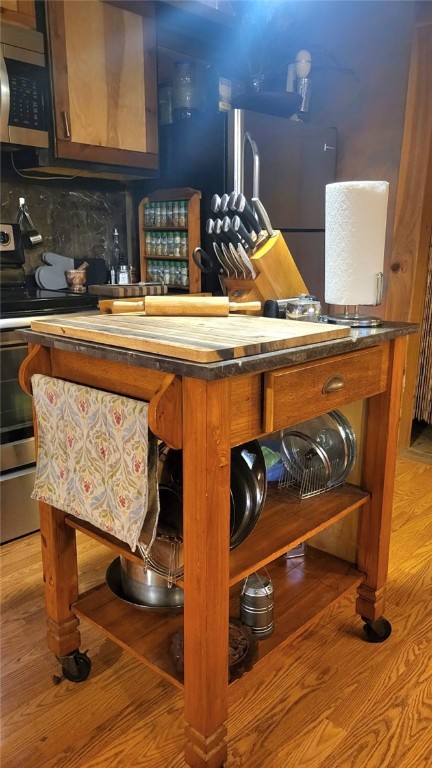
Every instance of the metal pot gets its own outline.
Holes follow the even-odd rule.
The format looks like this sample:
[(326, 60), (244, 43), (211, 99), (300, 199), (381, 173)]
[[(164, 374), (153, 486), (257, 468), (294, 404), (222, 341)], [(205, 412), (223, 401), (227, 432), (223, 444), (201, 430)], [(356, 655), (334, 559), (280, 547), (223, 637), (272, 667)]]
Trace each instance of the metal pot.
[(136, 603), (148, 606), (163, 607), (182, 606), (184, 602), (184, 592), (182, 588), (175, 586), (168, 586), (166, 579), (148, 567), (146, 569), (141, 565), (120, 556), (120, 573), (122, 590), (127, 598)]

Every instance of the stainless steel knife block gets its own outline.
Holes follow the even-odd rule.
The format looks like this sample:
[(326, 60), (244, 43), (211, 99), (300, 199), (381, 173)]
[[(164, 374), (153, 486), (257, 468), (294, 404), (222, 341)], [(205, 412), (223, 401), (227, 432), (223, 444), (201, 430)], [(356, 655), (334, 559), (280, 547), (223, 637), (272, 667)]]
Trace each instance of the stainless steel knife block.
[(225, 278), (224, 282), (230, 299), (240, 302), (247, 301), (259, 301), (263, 304), (267, 299), (280, 299), (309, 292), (280, 231), (276, 230), (275, 235), (267, 240), (250, 258), (257, 274), (254, 279)]

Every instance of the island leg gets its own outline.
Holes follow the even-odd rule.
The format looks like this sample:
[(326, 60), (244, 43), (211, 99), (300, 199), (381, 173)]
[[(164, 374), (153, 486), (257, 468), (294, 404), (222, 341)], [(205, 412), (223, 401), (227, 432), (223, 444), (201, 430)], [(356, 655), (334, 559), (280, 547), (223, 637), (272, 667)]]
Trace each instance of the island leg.
[(230, 382), (226, 380), (207, 382), (194, 379), (183, 379), (183, 469), (185, 605), (184, 611), (185, 703), (186, 737), (185, 762), (192, 768), (222, 768), (227, 757), (226, 734), (228, 679), (229, 562), (230, 512)]
[(41, 538), (44, 588), (48, 646), (60, 659), (76, 651), (80, 646), (79, 619), (72, 613), (71, 606), (77, 599), (78, 592), (77, 555), (75, 530), (64, 524), (65, 513), (58, 509), (40, 501), (40, 532)]
[[(389, 367), (386, 391), (369, 399), (362, 486), (371, 494), (370, 502), (365, 508), (360, 519), (358, 554), (358, 569), (365, 574), (365, 581), (359, 586), (356, 607), (357, 612), (368, 622), (379, 622), (382, 618), (385, 606), (385, 587), (387, 579), (396, 458), (401, 395), (405, 360), (406, 337), (401, 337), (391, 342)], [(389, 635), (391, 630), (390, 624), (383, 634)], [(382, 629), (378, 623), (377, 630)]]

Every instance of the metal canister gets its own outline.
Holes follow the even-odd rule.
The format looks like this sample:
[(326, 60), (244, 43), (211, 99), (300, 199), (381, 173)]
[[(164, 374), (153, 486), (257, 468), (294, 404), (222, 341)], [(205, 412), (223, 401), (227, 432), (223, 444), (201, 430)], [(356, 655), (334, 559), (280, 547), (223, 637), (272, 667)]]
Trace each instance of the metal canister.
[(267, 637), (272, 634), (274, 627), (274, 588), (270, 577), (266, 574), (253, 573), (242, 582), (240, 594), (240, 614), (241, 622), (250, 628), (253, 634), (256, 634), (258, 639)]

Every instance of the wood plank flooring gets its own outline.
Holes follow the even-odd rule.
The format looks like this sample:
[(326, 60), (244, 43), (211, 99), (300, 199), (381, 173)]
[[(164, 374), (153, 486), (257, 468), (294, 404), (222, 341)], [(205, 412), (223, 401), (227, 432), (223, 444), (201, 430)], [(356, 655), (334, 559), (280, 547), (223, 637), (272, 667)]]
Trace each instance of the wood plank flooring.
[[(398, 464), (386, 616), (392, 622), (393, 632), (387, 643), (375, 645), (363, 641), (362, 623), (354, 613), (354, 595), (347, 595), (329, 609), (316, 622), (252, 673), (235, 683), (230, 690), (229, 757), (226, 768), (431, 768), (432, 756), (432, 466), (403, 457)], [(60, 672), (53, 654), (46, 649), (38, 535), (2, 546), (2, 607), (1, 768), (183, 768), (183, 694), (85, 623), (82, 627), (82, 649), (88, 649), (94, 666), (87, 682), (52, 684), (51, 676)], [(113, 553), (78, 533), (82, 590), (100, 582)]]

